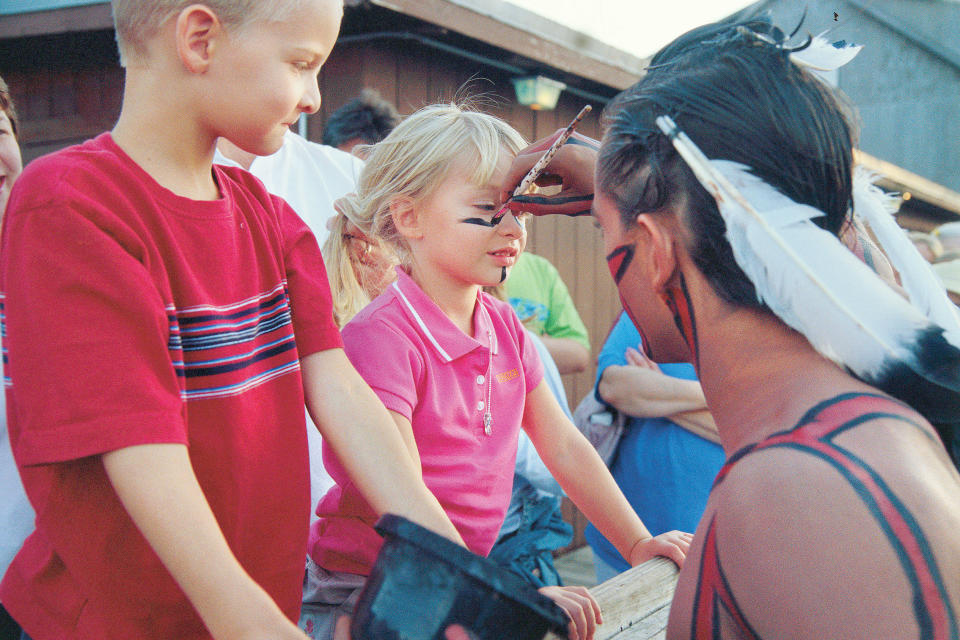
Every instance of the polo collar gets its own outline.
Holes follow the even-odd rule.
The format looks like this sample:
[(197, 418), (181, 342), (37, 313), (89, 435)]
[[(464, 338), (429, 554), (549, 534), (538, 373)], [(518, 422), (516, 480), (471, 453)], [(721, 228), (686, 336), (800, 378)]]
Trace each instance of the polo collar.
[[(492, 351), (495, 355), (498, 349), (496, 332), (484, 302), (482, 291), (479, 291), (473, 318), (477, 338), (467, 336), (454, 324), (400, 266), (396, 267), (397, 278), (390, 286), (390, 290), (400, 303), (412, 324), (433, 348), (443, 361), (450, 362), (478, 348), (488, 348), (492, 346)], [(488, 330), (492, 340), (492, 345), (487, 342)]]

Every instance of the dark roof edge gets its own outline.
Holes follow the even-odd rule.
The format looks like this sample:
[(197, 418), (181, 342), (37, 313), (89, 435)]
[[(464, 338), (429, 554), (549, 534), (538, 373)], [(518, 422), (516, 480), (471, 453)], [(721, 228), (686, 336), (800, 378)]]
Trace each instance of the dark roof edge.
[(440, 26), (572, 74), (618, 89), (623, 89), (633, 84), (644, 74), (647, 61), (615, 48), (535, 13), (501, 0), (368, 0), (373, 4)]

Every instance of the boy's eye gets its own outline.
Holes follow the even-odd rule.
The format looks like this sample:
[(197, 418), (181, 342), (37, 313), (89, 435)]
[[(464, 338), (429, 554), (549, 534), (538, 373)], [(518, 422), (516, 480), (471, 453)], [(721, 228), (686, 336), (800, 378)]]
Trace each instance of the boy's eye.
[(492, 212), (497, 209), (496, 205), (492, 203), (477, 203), (472, 206), (479, 209)]

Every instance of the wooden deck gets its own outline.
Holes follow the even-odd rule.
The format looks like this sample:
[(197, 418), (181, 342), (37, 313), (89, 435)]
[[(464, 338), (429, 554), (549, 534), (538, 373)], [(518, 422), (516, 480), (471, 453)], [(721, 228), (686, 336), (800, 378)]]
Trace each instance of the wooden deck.
[[(664, 640), (670, 605), (677, 582), (678, 571), (673, 562), (664, 558), (656, 558), (589, 589), (601, 606), (604, 622), (598, 629), (595, 640)], [(558, 566), (582, 567), (585, 561), (580, 549), (572, 553), (581, 554), (568, 559), (569, 554), (558, 560), (567, 560)], [(547, 635), (548, 640), (557, 640), (557, 636)], [(590, 560), (588, 547), (585, 559)], [(578, 582), (571, 581), (565, 583), (574, 585)]]

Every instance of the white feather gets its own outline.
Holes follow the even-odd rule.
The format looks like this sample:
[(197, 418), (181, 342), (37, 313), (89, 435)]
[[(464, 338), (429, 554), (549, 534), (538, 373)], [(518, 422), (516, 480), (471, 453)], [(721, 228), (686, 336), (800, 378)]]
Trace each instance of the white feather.
[(885, 194), (873, 184), (871, 173), (865, 167), (857, 167), (853, 184), (854, 212), (868, 224), (878, 240), (882, 249), (900, 275), (902, 284), (913, 305), (932, 321), (944, 329), (947, 340), (953, 345), (960, 345), (960, 315), (956, 306), (950, 301), (943, 285), (928, 262), (922, 257), (904, 231), (895, 221), (893, 214), (896, 208), (895, 199)]
[[(750, 172), (749, 167), (734, 162), (707, 159), (695, 144), (665, 115), (656, 120), (706, 190), (714, 197), (726, 226), (734, 257), (756, 288), (757, 295), (784, 322), (805, 336), (816, 350), (868, 382), (882, 387), (891, 382), (886, 376), (899, 365), (907, 365), (918, 377), (955, 392), (960, 390), (960, 373), (955, 366), (926, 367), (927, 349), (918, 343), (938, 329), (927, 317), (887, 285), (832, 234), (816, 226), (811, 219), (824, 214), (817, 209), (796, 203)], [(960, 354), (951, 344), (943, 344), (952, 351), (947, 360), (954, 364)]]
[[(761, 209), (764, 215), (755, 217), (731, 197), (718, 204), (727, 226), (727, 235), (737, 262), (754, 284), (759, 298), (782, 320), (805, 336), (817, 350), (827, 357), (870, 379), (876, 379), (882, 374), (888, 359), (902, 360), (910, 358), (909, 339), (927, 324), (926, 319), (878, 278), (833, 235), (813, 224), (811, 218), (824, 214), (815, 208), (795, 203), (749, 172), (744, 165), (722, 160), (711, 160), (711, 165), (734, 186), (748, 202), (776, 203), (773, 209)], [(903, 318), (890, 311), (902, 306)]]
[(832, 71), (840, 68), (852, 60), (862, 49), (862, 45), (847, 44), (842, 42), (832, 43), (824, 38), (825, 33), (813, 37), (810, 43), (806, 48), (791, 53), (790, 58), (794, 63), (822, 71)]

